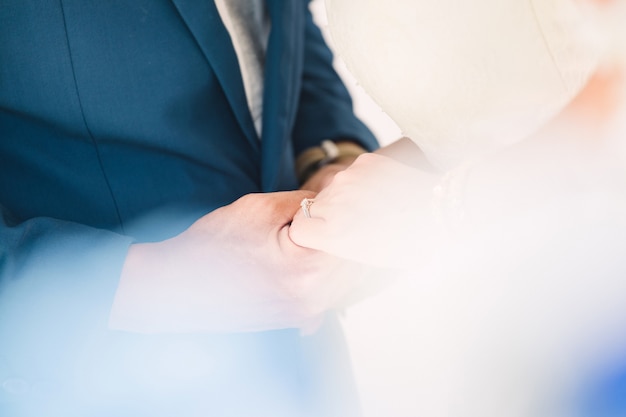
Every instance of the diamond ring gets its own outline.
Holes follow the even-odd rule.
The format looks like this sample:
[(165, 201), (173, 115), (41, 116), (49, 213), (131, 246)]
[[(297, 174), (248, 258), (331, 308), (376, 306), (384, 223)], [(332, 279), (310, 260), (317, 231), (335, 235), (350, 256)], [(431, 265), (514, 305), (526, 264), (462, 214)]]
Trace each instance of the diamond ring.
[(315, 199), (304, 198), (301, 202), (300, 204), (302, 208), (304, 214), (306, 218), (311, 218), (310, 210), (310, 206), (314, 203)]

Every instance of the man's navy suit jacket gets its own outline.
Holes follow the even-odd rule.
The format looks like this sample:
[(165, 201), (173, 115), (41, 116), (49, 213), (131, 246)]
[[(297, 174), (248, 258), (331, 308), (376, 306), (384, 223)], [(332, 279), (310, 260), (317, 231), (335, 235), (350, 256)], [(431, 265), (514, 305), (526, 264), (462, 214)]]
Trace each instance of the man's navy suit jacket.
[[(101, 398), (108, 395), (112, 404), (123, 404), (120, 380), (126, 379), (138, 404), (129, 415), (142, 415), (142, 398), (173, 391), (184, 397), (196, 388), (209, 403), (233, 405), (233, 390), (240, 390), (251, 403), (268, 395), (298, 387), (291, 394), (304, 404), (315, 389), (315, 369), (304, 360), (306, 348), (296, 333), (288, 330), (253, 335), (174, 337), (130, 335), (106, 331), (106, 322), (128, 246), (132, 243), (164, 239), (181, 232), (199, 217), (248, 193), (295, 189), (294, 156), (326, 138), (355, 140), (370, 149), (377, 145), (368, 129), (353, 115), (350, 97), (331, 66), (332, 57), (310, 15), (306, 0), (267, 0), (272, 25), (266, 59), (262, 138), (258, 137), (249, 112), (236, 54), (212, 0), (3, 0), (0, 5), (0, 200), (2, 212), (0, 227), (0, 388), (0, 407), (13, 407), (14, 416), (47, 401), (48, 415), (53, 415), (55, 400), (60, 410), (68, 410), (68, 401), (102, 406)], [(138, 371), (136, 361), (197, 339), (219, 364), (211, 373), (223, 382), (184, 379), (159, 385), (159, 377), (153, 361)], [(231, 369), (217, 351), (231, 351), (246, 350), (233, 360), (238, 365)], [(241, 379), (252, 375), (272, 377), (242, 388)], [(211, 415), (226, 415), (224, 405), (215, 405)], [(253, 354), (241, 346), (252, 346)], [(174, 410), (181, 402), (172, 400)]]

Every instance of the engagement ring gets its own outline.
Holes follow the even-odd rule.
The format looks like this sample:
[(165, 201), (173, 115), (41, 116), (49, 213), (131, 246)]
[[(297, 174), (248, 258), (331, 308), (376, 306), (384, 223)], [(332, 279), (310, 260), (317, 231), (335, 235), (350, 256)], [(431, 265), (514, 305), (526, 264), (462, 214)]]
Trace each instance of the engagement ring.
[(302, 208), (304, 214), (306, 218), (311, 218), (311, 215), (309, 210), (311, 205), (314, 203), (315, 199), (304, 198), (301, 202), (300, 204)]

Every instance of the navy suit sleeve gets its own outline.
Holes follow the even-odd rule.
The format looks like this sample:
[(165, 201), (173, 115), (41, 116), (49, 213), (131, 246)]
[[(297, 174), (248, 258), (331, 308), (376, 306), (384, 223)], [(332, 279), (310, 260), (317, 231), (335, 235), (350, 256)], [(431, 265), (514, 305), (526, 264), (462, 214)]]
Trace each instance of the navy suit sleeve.
[(367, 127), (354, 115), (351, 98), (346, 88), (332, 65), (333, 56), (325, 42), (319, 29), (315, 24), (307, 4), (306, 18), (304, 62), (301, 92), (296, 120), (294, 127), (294, 148), (296, 155), (310, 147), (317, 146), (323, 139), (332, 139), (336, 140), (347, 139), (359, 142), (365, 149), (372, 150), (378, 148), (378, 143)]
[[(108, 316), (117, 286), (121, 269), (131, 240), (115, 233), (74, 223), (46, 218), (35, 218), (19, 224), (13, 223), (8, 212), (0, 206), (2, 213), (0, 224), (0, 341), (0, 366), (0, 381), (22, 381), (18, 386), (32, 387), (41, 382), (63, 383), (59, 380), (70, 381), (75, 370), (73, 365), (93, 333), (106, 331)], [(13, 394), (23, 396), (29, 392), (14, 392), (0, 389), (0, 403), (11, 398), (1, 398)]]

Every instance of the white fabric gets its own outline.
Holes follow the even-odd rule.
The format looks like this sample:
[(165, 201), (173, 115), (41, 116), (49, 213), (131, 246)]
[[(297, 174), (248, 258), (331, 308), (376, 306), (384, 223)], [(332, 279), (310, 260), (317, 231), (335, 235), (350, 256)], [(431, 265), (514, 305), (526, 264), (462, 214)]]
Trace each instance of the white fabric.
[(589, 30), (583, 23), (579, 0), (399, 0), (326, 0), (330, 31), (338, 52), (361, 85), (395, 121), (427, 154), (432, 163), (448, 169), (466, 160), (514, 142), (528, 135), (557, 113), (580, 91), (595, 68), (597, 51)]
[(265, 6), (264, 0), (214, 0), (222, 20), (229, 33), (236, 52), (242, 76), (248, 104), (258, 136), (261, 136), (262, 123), (264, 64), (270, 28), (270, 21)]

